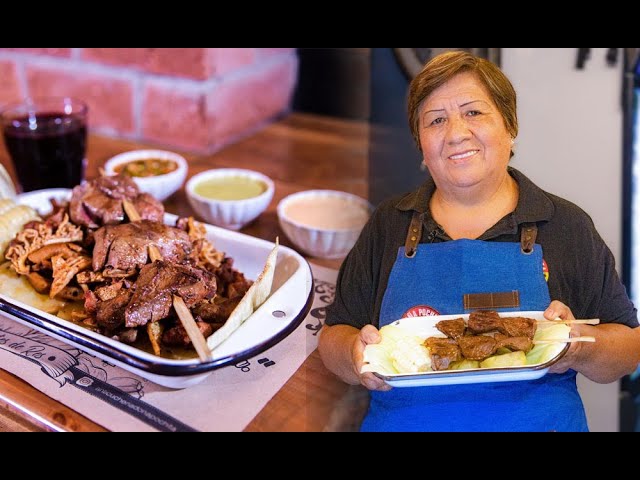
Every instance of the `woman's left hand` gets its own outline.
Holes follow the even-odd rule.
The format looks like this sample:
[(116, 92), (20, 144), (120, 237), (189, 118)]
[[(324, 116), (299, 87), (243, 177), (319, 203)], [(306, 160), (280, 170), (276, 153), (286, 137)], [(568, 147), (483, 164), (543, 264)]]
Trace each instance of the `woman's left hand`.
[[(582, 344), (581, 342), (570, 343), (567, 352), (560, 360), (550, 367), (549, 372), (552, 373), (561, 374), (571, 369), (577, 360)], [(553, 301), (544, 312), (544, 317), (549, 320), (555, 320), (559, 318), (563, 320), (574, 320), (575, 318), (570, 308), (566, 305), (559, 301)], [(581, 325), (571, 325), (570, 337), (576, 337), (581, 335), (580, 330)]]

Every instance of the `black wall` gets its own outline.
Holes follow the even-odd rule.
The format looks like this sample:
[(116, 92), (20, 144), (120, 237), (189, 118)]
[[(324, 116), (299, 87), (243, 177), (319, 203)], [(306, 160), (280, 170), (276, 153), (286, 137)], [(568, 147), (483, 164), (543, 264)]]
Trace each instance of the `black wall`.
[(368, 121), (369, 117), (369, 96), (370, 48), (298, 48), (299, 68), (298, 85), (294, 95), (293, 106), (295, 111), (325, 115), (348, 119)]
[(375, 206), (387, 197), (412, 190), (424, 181), (427, 174), (420, 170), (421, 156), (410, 133), (407, 117), (406, 100), (409, 80), (397, 60), (392, 48), (373, 48), (371, 52), (371, 119), (369, 165), (369, 199)]

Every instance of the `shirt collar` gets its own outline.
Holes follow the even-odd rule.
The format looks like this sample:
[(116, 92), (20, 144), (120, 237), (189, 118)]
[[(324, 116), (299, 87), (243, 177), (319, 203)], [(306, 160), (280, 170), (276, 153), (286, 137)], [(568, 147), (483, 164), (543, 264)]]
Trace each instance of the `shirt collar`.
[[(515, 211), (503, 219), (490, 229), (481, 238), (491, 237), (497, 234), (510, 233), (517, 233), (519, 225), (523, 223), (536, 223), (550, 220), (554, 214), (555, 208), (548, 194), (538, 187), (522, 173), (509, 166), (508, 173), (517, 181), (519, 188), (519, 199)], [(425, 226), (430, 229), (438, 227), (431, 215), (429, 202), (436, 188), (433, 178), (429, 177), (418, 189), (404, 196), (395, 206), (400, 211), (416, 211), (424, 214)]]

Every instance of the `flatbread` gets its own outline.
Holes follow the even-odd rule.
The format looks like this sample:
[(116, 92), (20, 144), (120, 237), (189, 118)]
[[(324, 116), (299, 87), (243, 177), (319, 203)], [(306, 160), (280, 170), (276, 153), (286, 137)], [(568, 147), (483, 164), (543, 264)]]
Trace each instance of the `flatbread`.
[(268, 297), (271, 292), (276, 263), (279, 244), (278, 238), (276, 238), (275, 246), (268, 256), (266, 262), (264, 269), (246, 293), (240, 302), (233, 311), (223, 326), (206, 339), (208, 346), (212, 351), (223, 342), (249, 318), (253, 313)]

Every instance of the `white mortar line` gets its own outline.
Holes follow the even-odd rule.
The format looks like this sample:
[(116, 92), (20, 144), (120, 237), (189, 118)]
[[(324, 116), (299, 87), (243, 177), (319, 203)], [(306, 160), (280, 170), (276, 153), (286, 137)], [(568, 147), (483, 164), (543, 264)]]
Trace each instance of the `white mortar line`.
[[(26, 76), (26, 67), (23, 59), (17, 59), (13, 60), (16, 67), (16, 74), (21, 92), (22, 98), (30, 97), (30, 93), (28, 88), (28, 84)], [(16, 99), (17, 102), (22, 99)]]
[(142, 138), (143, 126), (143, 104), (144, 84), (143, 75), (139, 74), (134, 77), (132, 84), (132, 113), (134, 122), (133, 135), (137, 138)]

